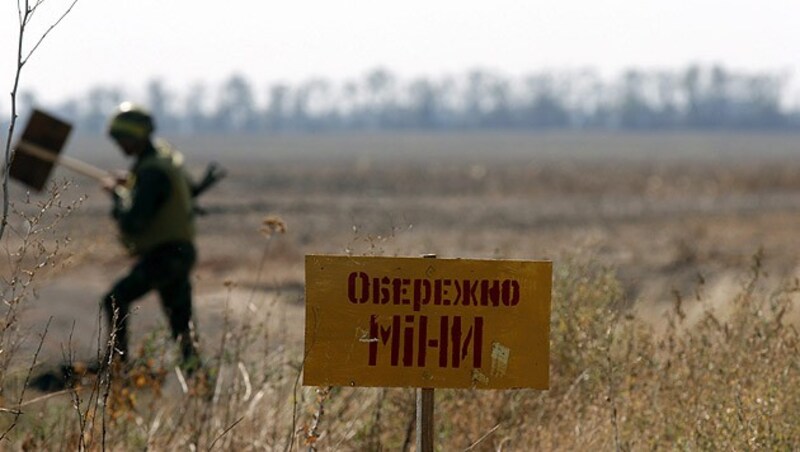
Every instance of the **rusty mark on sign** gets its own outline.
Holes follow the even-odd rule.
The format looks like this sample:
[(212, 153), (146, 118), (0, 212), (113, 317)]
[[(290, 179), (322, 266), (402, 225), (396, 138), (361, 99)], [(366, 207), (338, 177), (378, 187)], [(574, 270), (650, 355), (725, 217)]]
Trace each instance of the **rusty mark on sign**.
[(492, 357), (491, 372), (493, 376), (504, 376), (507, 372), (510, 353), (510, 349), (497, 342), (493, 342), (491, 356)]
[(366, 330), (360, 327), (356, 327), (356, 335), (359, 342), (364, 343), (377, 342), (380, 340), (376, 337), (371, 337), (369, 331)]
[(473, 384), (475, 384), (479, 383), (484, 385), (488, 385), (489, 381), (489, 378), (478, 369), (473, 369), (472, 376), (472, 380)]

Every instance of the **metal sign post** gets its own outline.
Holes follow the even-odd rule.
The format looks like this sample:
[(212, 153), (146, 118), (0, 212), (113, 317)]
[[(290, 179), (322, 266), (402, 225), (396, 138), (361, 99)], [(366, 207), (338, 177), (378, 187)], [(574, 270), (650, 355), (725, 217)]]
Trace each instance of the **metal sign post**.
[[(420, 452), (433, 452), (434, 436), (434, 428), (435, 396), (433, 388), (416, 388), (416, 450)], [(422, 258), (436, 259), (436, 254), (424, 254)]]
[(422, 452), (433, 452), (434, 436), (434, 388), (418, 388), (416, 391), (416, 450)]

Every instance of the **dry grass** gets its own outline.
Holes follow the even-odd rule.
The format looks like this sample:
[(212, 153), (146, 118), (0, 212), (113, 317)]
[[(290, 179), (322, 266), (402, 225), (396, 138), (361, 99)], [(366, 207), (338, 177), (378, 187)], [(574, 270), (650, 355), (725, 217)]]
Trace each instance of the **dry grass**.
[[(707, 312), (694, 324), (688, 325), (679, 302), (666, 315), (670, 325), (664, 333), (655, 333), (648, 324), (621, 308), (622, 289), (612, 270), (580, 256), (563, 260), (556, 265), (551, 342), (551, 389), (546, 392), (437, 390), (437, 444), (444, 450), (524, 450), (530, 448), (550, 450), (734, 449), (789, 449), (800, 442), (800, 374), (797, 363), (798, 337), (795, 328), (783, 321), (800, 286), (770, 287), (763, 282), (758, 255), (728, 313)], [(308, 448), (315, 450), (398, 450), (408, 444), (414, 403), (411, 389), (303, 388), (298, 385), (301, 350), (269, 345), (284, 342), (262, 321), (269, 313), (260, 309), (252, 321), (227, 329), (210, 371), (211, 379), (188, 380), (188, 394), (163, 386), (171, 370), (170, 357), (155, 355), (167, 347), (166, 338), (154, 338), (139, 350), (140, 365), (124, 384), (112, 384), (107, 402), (99, 401), (102, 413), (87, 416), (87, 404), (79, 405), (78, 398), (52, 398), (24, 407), (20, 424), (10, 433), (8, 446), (44, 450), (101, 447), (103, 440), (109, 448), (166, 450), (170, 449), (269, 450)], [(75, 414), (84, 413), (82, 423)]]
[[(244, 169), (206, 199), (212, 215), (201, 221), (200, 263), (197, 274), (199, 324), (208, 371), (205, 377), (187, 378), (185, 391), (174, 370), (174, 348), (163, 326), (138, 337), (137, 367), (124, 379), (110, 372), (96, 380), (88, 376), (80, 389), (46, 396), (23, 390), (35, 347), (30, 341), (14, 367), (3, 367), (0, 433), (17, 421), (0, 447), (12, 450), (142, 450), (401, 450), (413, 448), (414, 392), (409, 388), (302, 388), (302, 332), (295, 321), (301, 311), (302, 255), (309, 252), (415, 256), (429, 251), (446, 257), (551, 258), (555, 261), (551, 345), (551, 387), (549, 391), (436, 390), (436, 443), (440, 450), (506, 450), (793, 449), (800, 439), (800, 378), (794, 305), (799, 289), (796, 253), (788, 244), (800, 225), (795, 213), (798, 165), (769, 161), (759, 165), (636, 161), (624, 164), (561, 159), (554, 153), (543, 162), (486, 162), (477, 158), (451, 165), (442, 162), (383, 165), (377, 160), (363, 173), (364, 161), (332, 161), (311, 168), (306, 162)], [(72, 248), (48, 259), (35, 281), (47, 283), (85, 274), (109, 278), (124, 270), (111, 249), (96, 238), (111, 225), (98, 223), (108, 206), (92, 197), (60, 227), (74, 235)], [(39, 258), (29, 255), (17, 269), (38, 265), (54, 249), (49, 238)], [(97, 326), (96, 293), (81, 309)], [(19, 332), (36, 342), (45, 322)], [(648, 137), (613, 138), (613, 144), (637, 145)], [(80, 282), (87, 292), (103, 290), (103, 284), (88, 280)], [(93, 323), (76, 327), (75, 342)], [(33, 285), (21, 300), (33, 299)], [(7, 249), (16, 250), (23, 242), (15, 240)], [(282, 215), (264, 219), (265, 211)], [(765, 253), (752, 253), (763, 244)]]

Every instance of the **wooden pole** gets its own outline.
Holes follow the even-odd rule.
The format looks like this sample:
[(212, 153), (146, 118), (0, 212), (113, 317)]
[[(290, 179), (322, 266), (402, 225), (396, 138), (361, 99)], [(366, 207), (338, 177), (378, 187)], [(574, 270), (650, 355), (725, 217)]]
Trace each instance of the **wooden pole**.
[[(433, 452), (434, 448), (434, 388), (416, 388), (416, 448), (417, 452)], [(421, 257), (435, 259), (436, 254), (426, 254)]]
[(42, 160), (63, 166), (71, 170), (83, 175), (99, 181), (108, 176), (108, 172), (82, 161), (65, 156), (58, 155), (48, 151), (40, 146), (23, 140), (19, 142), (16, 148), (19, 151), (24, 152)]

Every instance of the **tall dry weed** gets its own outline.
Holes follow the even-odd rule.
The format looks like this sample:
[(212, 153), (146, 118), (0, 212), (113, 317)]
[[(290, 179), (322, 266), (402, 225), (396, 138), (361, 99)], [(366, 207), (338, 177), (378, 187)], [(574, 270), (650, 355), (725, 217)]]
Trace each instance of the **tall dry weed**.
[[(49, 322), (38, 339), (38, 344), (29, 356), (17, 356), (27, 341), (31, 339), (29, 333), (20, 323), (20, 317), (36, 294), (36, 283), (62, 264), (68, 253), (70, 237), (62, 232), (58, 226), (81, 205), (86, 197), (82, 196), (68, 200), (65, 195), (72, 184), (68, 181), (52, 182), (42, 200), (34, 201), (28, 196), (23, 200), (9, 203), (10, 214), (8, 219), (7, 232), (0, 243), (6, 258), (0, 260), (0, 346), (0, 409), (0, 432), (0, 440), (17, 424), (27, 387), (49, 328)], [(3, 415), (12, 415), (10, 420)]]
[[(800, 288), (797, 280), (778, 286), (763, 276), (763, 255), (755, 254), (750, 268), (743, 270), (740, 289), (719, 313), (701, 295), (664, 306), (663, 327), (637, 318), (614, 269), (603, 265), (589, 255), (578, 255), (556, 260), (551, 325), (551, 388), (547, 391), (436, 390), (435, 442), (440, 450), (599, 450), (700, 449), (706, 450), (791, 449), (800, 443), (800, 380), (797, 329), (787, 320)], [(23, 414), (20, 425), (9, 435), (10, 444), (41, 449), (103, 445), (121, 449), (310, 450), (410, 450), (413, 441), (414, 391), (406, 388), (305, 388), (298, 385), (302, 364), (302, 349), (288, 341), (284, 323), (276, 331), (269, 320), (283, 309), (277, 299), (252, 296), (246, 300), (247, 315), (236, 319), (230, 311), (219, 344), (210, 344), (209, 371), (203, 379), (187, 379), (186, 393), (173, 383), (171, 359), (154, 354), (168, 342), (139, 348), (139, 362), (149, 363), (125, 392), (115, 393), (113, 384), (108, 400), (99, 402), (109, 413), (103, 442), (100, 422), (83, 429), (64, 399), (52, 398), (37, 404), (38, 415)], [(685, 312), (691, 308), (704, 312), (690, 321)]]

